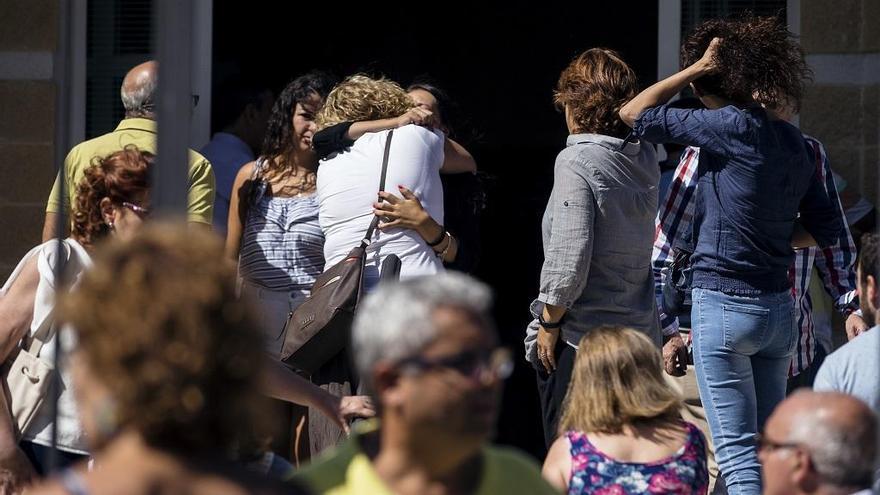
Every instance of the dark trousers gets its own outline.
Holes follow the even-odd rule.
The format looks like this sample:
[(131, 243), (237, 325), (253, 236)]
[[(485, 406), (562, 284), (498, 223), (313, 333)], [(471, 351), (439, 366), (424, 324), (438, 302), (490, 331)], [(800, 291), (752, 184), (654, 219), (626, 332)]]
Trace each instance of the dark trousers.
[[(44, 478), (48, 473), (48, 461), (51, 449), (42, 445), (22, 440), (19, 445), (25, 455), (31, 462), (37, 474)], [(58, 450), (56, 453), (56, 464), (55, 469), (60, 470), (68, 467), (80, 461), (88, 460), (88, 456)]]
[(534, 365), (536, 371), (539, 396), (542, 412), (542, 419), (545, 442), (548, 449), (558, 434), (559, 419), (562, 413), (562, 406), (571, 376), (576, 355), (576, 349), (569, 345), (561, 338), (557, 342), (554, 352), (557, 366), (555, 371), (548, 373), (540, 362)]
[(821, 345), (817, 345), (814, 358), (809, 367), (797, 375), (788, 379), (786, 395), (790, 394), (799, 388), (812, 388), (814, 381), (819, 369), (827, 356), (827, 353)]

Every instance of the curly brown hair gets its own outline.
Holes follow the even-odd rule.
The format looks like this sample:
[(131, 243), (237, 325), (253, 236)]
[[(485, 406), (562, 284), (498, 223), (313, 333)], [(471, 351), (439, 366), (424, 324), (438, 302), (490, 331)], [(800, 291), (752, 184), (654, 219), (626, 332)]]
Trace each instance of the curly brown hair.
[(625, 63), (617, 52), (604, 48), (592, 48), (578, 55), (561, 74), (554, 95), (554, 102), (561, 109), (567, 107), (576, 126), (573, 132), (602, 134), (622, 138), (628, 134), (629, 129), (619, 116), (619, 109), (638, 93), (638, 84), (635, 72)]
[(149, 172), (155, 156), (147, 151), (140, 151), (135, 145), (130, 145), (121, 150), (103, 157), (95, 157), (89, 167), (84, 172), (84, 177), (77, 186), (75, 202), (71, 220), (73, 237), (81, 244), (89, 246), (106, 237), (111, 232), (103, 217), (100, 204), (104, 198), (109, 198), (116, 206), (125, 201), (141, 205), (149, 190)]
[(775, 17), (759, 17), (749, 14), (739, 19), (731, 20), (714, 19), (700, 24), (686, 39), (681, 48), (682, 68), (691, 65), (702, 57), (712, 39), (718, 37), (723, 39), (718, 48), (715, 58), (718, 69), (715, 73), (698, 79), (693, 84), (700, 93), (719, 96), (740, 104), (756, 101), (771, 107), (789, 106), (798, 112), (806, 83), (812, 78), (812, 72), (806, 62), (800, 46), (781, 20)]
[(399, 116), (416, 106), (413, 101), (400, 85), (393, 81), (383, 78), (375, 79), (362, 74), (357, 74), (347, 78), (330, 92), (316, 118), (316, 122), (319, 130), (343, 122), (379, 120)]
[(138, 432), (149, 445), (166, 451), (218, 455), (230, 454), (252, 435), (258, 399), (258, 376), (262, 369), (261, 334), (256, 330), (251, 307), (235, 295), (235, 266), (224, 259), (222, 241), (209, 231), (188, 230), (185, 226), (157, 223), (144, 226), (131, 240), (103, 244), (94, 257), (94, 267), (85, 273), (77, 290), (63, 296), (59, 304), (59, 319), (71, 324), (78, 334), (78, 347), (92, 376), (98, 377), (116, 400), (118, 428)]

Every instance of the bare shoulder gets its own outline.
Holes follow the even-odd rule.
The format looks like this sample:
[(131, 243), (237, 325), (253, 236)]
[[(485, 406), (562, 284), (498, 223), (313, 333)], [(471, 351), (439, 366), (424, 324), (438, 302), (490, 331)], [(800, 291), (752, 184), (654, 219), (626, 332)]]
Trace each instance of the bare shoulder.
[(233, 188), (238, 189), (253, 177), (254, 172), (256, 165), (256, 161), (252, 161), (243, 165), (239, 170), (236, 175), (234, 182)]
[(250, 161), (242, 166), (239, 170), (237, 174), (237, 179), (240, 177), (249, 178), (253, 175), (256, 165), (256, 161)]
[(558, 463), (561, 460), (570, 460), (571, 443), (566, 435), (560, 435), (552, 444), (549, 450), (544, 464), (545, 468), (550, 464)]
[(542, 469), (542, 475), (544, 479), (558, 490), (563, 491), (567, 490), (568, 481), (571, 470), (571, 456), (570, 451), (571, 447), (570, 442), (566, 435), (560, 435), (552, 444), (545, 459)]

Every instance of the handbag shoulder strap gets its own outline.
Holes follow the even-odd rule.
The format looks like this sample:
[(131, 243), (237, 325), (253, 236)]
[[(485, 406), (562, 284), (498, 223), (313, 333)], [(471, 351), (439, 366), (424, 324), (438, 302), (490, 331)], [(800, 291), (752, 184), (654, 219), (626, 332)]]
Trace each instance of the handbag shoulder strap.
[[(390, 149), (393, 133), (393, 129), (389, 130), (385, 145), (383, 157), (380, 181), (379, 190), (384, 191), (386, 179), (388, 164)], [(361, 243), (361, 248), (365, 248), (370, 244), (374, 232), (378, 225), (380, 218), (374, 215), (369, 227)]]
[[(29, 353), (38, 357), (44, 344), (54, 335), (55, 325), (55, 308), (54, 306), (48, 310), (39, 326), (30, 338), (29, 342), (26, 347), (22, 341), (22, 348), (27, 348)], [(76, 250), (66, 240), (61, 242), (64, 253), (64, 268), (65, 273), (75, 273), (79, 271), (81, 262)]]
[(38, 356), (43, 346), (49, 339), (53, 329), (55, 321), (53, 308), (45, 317), (38, 328), (30, 339), (30, 343), (28, 347), (28, 352), (34, 356)]

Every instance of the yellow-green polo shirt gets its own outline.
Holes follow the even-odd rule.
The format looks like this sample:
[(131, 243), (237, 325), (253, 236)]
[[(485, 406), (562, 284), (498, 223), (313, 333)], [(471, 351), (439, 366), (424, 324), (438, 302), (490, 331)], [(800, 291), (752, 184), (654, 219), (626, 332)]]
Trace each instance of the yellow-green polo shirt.
[[(70, 151), (65, 159), (66, 197), (63, 206), (68, 212), (75, 199), (76, 185), (83, 179), (85, 170), (95, 157), (103, 157), (120, 150), (129, 145), (135, 145), (141, 150), (156, 154), (156, 133), (157, 125), (155, 121), (142, 118), (125, 118), (114, 131), (79, 144)], [(212, 224), (213, 206), (216, 188), (214, 173), (208, 160), (194, 150), (189, 150), (188, 221), (209, 224)], [(59, 177), (56, 177), (46, 208), (46, 212), (57, 213), (63, 207), (59, 200)]]
[[(358, 437), (378, 429), (378, 421), (371, 421), (353, 433), (351, 437), (329, 454), (318, 459), (313, 464), (298, 471), (292, 476), (293, 480), (310, 489), (313, 493), (325, 495), (393, 495), (375, 471), (369, 458), (360, 449)], [(558, 495), (558, 492), (543, 479), (537, 465), (522, 454), (512, 449), (486, 446), (483, 450), (484, 462), (482, 477), (475, 495), (515, 494), (542, 495)]]

